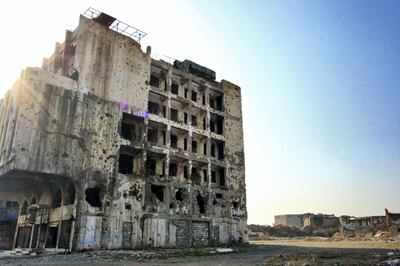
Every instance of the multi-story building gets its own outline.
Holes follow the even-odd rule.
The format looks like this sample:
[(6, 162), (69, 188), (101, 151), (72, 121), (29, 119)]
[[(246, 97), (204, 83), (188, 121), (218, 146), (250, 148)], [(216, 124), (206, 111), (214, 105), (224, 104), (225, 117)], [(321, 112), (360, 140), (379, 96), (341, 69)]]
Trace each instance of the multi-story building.
[(146, 34), (103, 13), (90, 9), (80, 19), (78, 27), (73, 31), (67, 31), (64, 43), (57, 43), (54, 54), (43, 62), (42, 68), (26, 68), (0, 104), (0, 194), (18, 200), (21, 206), (13, 246), (25, 248), (90, 249), (107, 248), (128, 248), (144, 246), (191, 246), (216, 245), (233, 242), (247, 242), (245, 176), (241, 100), (241, 92), (239, 87), (227, 81), (215, 82), (215, 72), (188, 60), (176, 61), (172, 64), (165, 61), (152, 59), (150, 46), (143, 52), (138, 41)]

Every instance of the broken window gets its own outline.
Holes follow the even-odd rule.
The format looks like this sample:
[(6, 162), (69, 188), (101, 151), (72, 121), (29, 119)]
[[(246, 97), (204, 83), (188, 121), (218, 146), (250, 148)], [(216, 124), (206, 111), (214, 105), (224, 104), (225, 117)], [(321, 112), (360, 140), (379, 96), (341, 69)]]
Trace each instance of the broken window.
[(176, 135), (172, 135), (171, 133), (170, 137), (171, 143), (171, 147), (173, 148), (177, 148), (178, 144), (178, 137)]
[(223, 168), (219, 169), (219, 186), (225, 186), (226, 182), (225, 184), (225, 170), (226, 169)]
[(223, 107), (223, 97), (222, 95), (217, 97), (216, 98), (216, 109), (220, 111), (222, 111)]
[(158, 141), (158, 131), (157, 129), (149, 128), (148, 127), (148, 132), (147, 136), (148, 142), (155, 143), (159, 142)]
[(192, 90), (191, 99), (192, 101), (197, 102), (197, 92), (193, 91)]
[(159, 113), (159, 104), (158, 104), (154, 102), (149, 101), (148, 104), (148, 109), (149, 113), (158, 115)]
[(164, 200), (164, 187), (162, 186), (155, 185), (151, 185), (151, 191), (156, 198), (160, 201), (163, 202)]
[(210, 120), (210, 131), (214, 133), (221, 134), (223, 134), (224, 118), (223, 116), (218, 115), (211, 113)]
[(169, 166), (169, 176), (172, 177), (176, 177), (177, 175), (177, 164), (175, 163), (170, 163)]
[(224, 142), (219, 142), (218, 145), (218, 158), (219, 160), (223, 160), (224, 158)]
[(178, 120), (178, 110), (176, 109), (172, 109), (171, 107), (171, 120), (176, 122), (180, 122)]
[(150, 78), (150, 85), (155, 87), (159, 88), (160, 84), (160, 80), (157, 76), (153, 75), (151, 75)]
[(124, 174), (132, 174), (133, 172), (133, 161), (134, 157), (130, 155), (120, 153), (119, 158), (119, 173)]
[(216, 183), (216, 172), (215, 171), (211, 171), (211, 181), (212, 183)]
[(192, 151), (193, 153), (197, 153), (197, 142), (196, 141), (192, 141)]
[(135, 130), (134, 125), (129, 124), (124, 122), (122, 122), (121, 125), (121, 137), (128, 140), (133, 140), (134, 136), (134, 134)]
[(197, 126), (197, 116), (193, 115), (191, 117), (191, 122), (192, 126)]
[(179, 87), (178, 84), (174, 83), (172, 83), (171, 86), (171, 93), (177, 95), (178, 95), (178, 91)]
[(85, 199), (89, 204), (90, 206), (95, 207), (101, 207), (100, 192), (100, 188), (98, 187), (95, 187), (91, 188), (87, 188), (85, 192), (86, 197)]
[(199, 207), (199, 210), (200, 214), (205, 214), (205, 201), (204, 197), (202, 197), (199, 193), (196, 198), (198, 207)]
[(146, 163), (146, 167), (148, 175), (156, 175), (156, 161), (154, 159), (148, 158), (147, 157)]

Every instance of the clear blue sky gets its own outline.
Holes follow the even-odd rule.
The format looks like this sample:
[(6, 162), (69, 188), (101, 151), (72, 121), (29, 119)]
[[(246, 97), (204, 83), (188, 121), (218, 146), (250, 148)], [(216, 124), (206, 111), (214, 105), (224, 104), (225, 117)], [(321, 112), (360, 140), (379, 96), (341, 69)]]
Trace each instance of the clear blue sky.
[[(1, 4), (4, 15), (1, 21), (4, 29), (3, 36), (8, 42), (0, 44), (0, 71), (9, 75), (0, 81), (3, 90), (25, 65), (40, 65), (41, 58), (50, 54), (56, 40), (62, 41), (67, 28), (72, 29), (78, 24), (78, 15), (89, 6), (102, 10), (145, 31), (150, 35), (143, 40), (143, 46), (151, 45), (153, 53), (180, 59), (187, 58), (214, 69), (218, 79), (224, 78), (242, 86), (249, 223), (272, 224), (274, 215), (283, 213), (316, 212), (357, 215), (383, 215), (385, 207), (400, 213), (400, 1), (161, 1), (131, 2), (105, 1), (81, 1), (63, 6), (49, 1), (41, 7), (30, 1), (16, 1), (15, 3)], [(9, 29), (7, 23), (19, 14), (18, 23)], [(3, 58), (10, 58), (10, 54), (14, 56), (9, 62)]]

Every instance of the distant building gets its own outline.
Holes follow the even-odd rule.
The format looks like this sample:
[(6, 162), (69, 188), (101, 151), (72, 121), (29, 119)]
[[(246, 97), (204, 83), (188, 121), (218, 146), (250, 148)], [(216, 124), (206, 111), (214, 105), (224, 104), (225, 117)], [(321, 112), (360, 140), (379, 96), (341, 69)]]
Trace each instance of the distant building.
[(301, 230), (304, 225), (304, 220), (308, 217), (312, 216), (314, 214), (310, 213), (307, 213), (303, 214), (292, 214), (276, 215), (275, 218), (275, 225), (282, 225), (295, 227)]

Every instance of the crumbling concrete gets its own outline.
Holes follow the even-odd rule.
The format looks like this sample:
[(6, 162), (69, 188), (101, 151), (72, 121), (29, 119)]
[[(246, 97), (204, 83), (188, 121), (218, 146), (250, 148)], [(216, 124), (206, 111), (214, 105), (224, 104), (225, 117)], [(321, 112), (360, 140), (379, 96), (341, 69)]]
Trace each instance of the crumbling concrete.
[(138, 42), (111, 29), (92, 19), (81, 16), (78, 27), (72, 32), (67, 30), (64, 44), (57, 43), (54, 54), (43, 62), (42, 68), (27, 68), (0, 102), (0, 193), (19, 202), (20, 206), (16, 232), (11, 246), (25, 248), (90, 249), (132, 248), (142, 246), (203, 246), (248, 241), (242, 118), (240, 87), (227, 81), (215, 82), (215, 72), (189, 61), (179, 67), (151, 58), (151, 47), (143, 52)]

